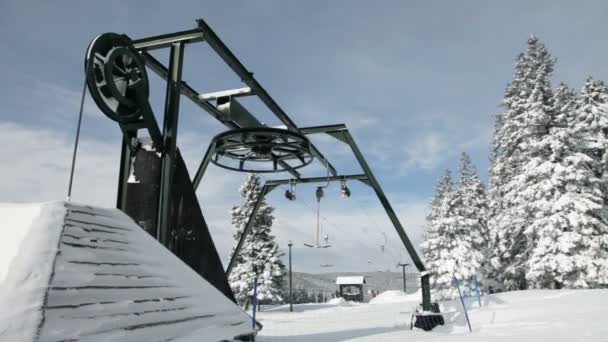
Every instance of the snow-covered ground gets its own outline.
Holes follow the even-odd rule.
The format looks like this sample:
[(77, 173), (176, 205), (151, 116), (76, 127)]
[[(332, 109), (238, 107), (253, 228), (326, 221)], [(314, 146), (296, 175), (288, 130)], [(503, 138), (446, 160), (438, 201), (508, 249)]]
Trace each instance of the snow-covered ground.
[(447, 323), (430, 332), (410, 329), (411, 312), (420, 299), (420, 295), (405, 295), (398, 290), (382, 294), (371, 304), (346, 303), (338, 301), (333, 304), (307, 304), (295, 305), (293, 313), (288, 312), (288, 306), (275, 307), (257, 314), (264, 327), (256, 341), (261, 342), (276, 342), (283, 341), (298, 342), (313, 341), (317, 342), (342, 341), (380, 341), (384, 342), (399, 341), (465, 341), (469, 342), (490, 341), (541, 342), (608, 341), (608, 290), (535, 290), (503, 293), (482, 297), (483, 306), (479, 309), (476, 299), (467, 299), (473, 332), (469, 333), (459, 301), (440, 303)]
[(63, 341), (99, 342), (104, 341), (221, 341), (252, 333), (251, 318), (242, 310), (142, 229), (128, 216), (116, 209), (105, 209), (63, 202), (51, 202), (40, 204), (0, 204), (0, 282), (0, 342)]

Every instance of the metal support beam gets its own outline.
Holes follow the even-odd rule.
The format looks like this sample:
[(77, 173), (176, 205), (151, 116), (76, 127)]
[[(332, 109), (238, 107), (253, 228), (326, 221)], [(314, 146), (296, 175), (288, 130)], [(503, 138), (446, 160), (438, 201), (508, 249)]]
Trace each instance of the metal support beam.
[(131, 164), (131, 149), (129, 146), (130, 142), (126, 141), (131, 138), (123, 134), (121, 149), (121, 155), (119, 171), (118, 187), (117, 196), (117, 202), (116, 207), (121, 210), (125, 212), (126, 206), (127, 184), (130, 172)]
[[(202, 20), (198, 20), (199, 26), (203, 23), (208, 28), (208, 32), (204, 30), (205, 39), (220, 56), (237, 74), (248, 86), (252, 93), (256, 94), (268, 107), (289, 129), (298, 130), (295, 124), (253, 77), (253, 74), (248, 71), (228, 49), (208, 26)], [(180, 88), (181, 93), (216, 119), (224, 124), (228, 129), (242, 128), (247, 127), (245, 122), (229, 121), (222, 121), (223, 115), (218, 109), (206, 100), (200, 98), (200, 94), (184, 81), (180, 81)], [(161, 62), (147, 52), (145, 48), (140, 48), (140, 52), (146, 63), (149, 68), (164, 80), (168, 79), (169, 71)], [(337, 175), (337, 170), (313, 144), (311, 144), (311, 153), (329, 170), (332, 175)], [(133, 41), (143, 46), (151, 37)], [(213, 36), (213, 46), (207, 36), (211, 32)], [(251, 79), (255, 85), (254, 87), (244, 80)], [(294, 176), (299, 177), (296, 173), (290, 171)], [(217, 52), (222, 51), (227, 52), (227, 54)]]
[(300, 128), (300, 132), (303, 134), (309, 134), (326, 133), (330, 134), (331, 133), (340, 132), (348, 128), (346, 126), (345, 124), (332, 124), (334, 125), (313, 126)]
[(174, 178), (176, 162), (176, 143), (178, 127), (179, 105), (181, 93), (180, 92), (180, 86), (182, 71), (184, 47), (183, 43), (176, 43), (171, 46), (169, 68), (170, 74), (167, 83), (165, 109), (163, 132), (164, 142), (164, 146), (162, 162), (161, 181), (159, 204), (159, 209), (157, 238), (162, 244), (170, 249), (172, 240), (169, 234), (169, 225), (172, 221), (171, 205), (171, 200), (174, 182)]
[(192, 181), (195, 193), (197, 189), (208, 166), (210, 161), (211, 161), (211, 156), (215, 148), (215, 144), (213, 141), (209, 146), (199, 167)]
[(271, 185), (265, 184), (262, 188), (259, 195), (257, 200), (251, 212), (246, 225), (236, 246), (226, 270), (226, 277), (229, 278), (230, 274), (238, 259), (238, 256), (243, 246), (245, 240), (248, 235), (253, 227), (254, 221), (255, 216), (266, 195), (276, 188), (279, 185)]
[[(227, 121), (223, 113), (217, 108), (208, 102), (203, 100), (199, 99), (199, 94), (190, 86), (185, 82), (181, 80), (179, 88), (182, 94), (210, 114), (216, 119), (224, 124), (227, 128), (232, 129), (247, 127), (248, 121), (243, 122), (232, 119)], [(158, 75), (165, 80), (168, 80), (169, 71), (159, 61), (148, 53), (144, 51), (140, 53), (143, 56), (147, 66)], [(325, 166), (329, 168), (331, 173), (335, 175), (337, 173), (335, 169), (318, 150), (315, 146), (311, 144), (311, 149), (316, 158), (320, 160)], [(281, 163), (286, 169), (290, 173), (295, 177), (299, 179), (300, 175), (297, 171), (290, 167), (285, 167), (286, 163), (282, 160)]]
[(151, 50), (164, 48), (169, 47), (173, 44), (178, 43), (184, 44), (198, 42), (203, 41), (204, 36), (202, 31), (199, 28), (190, 30), (155, 36), (136, 40), (133, 40), (133, 45), (136, 49), (141, 50)]
[(423, 272), (421, 275), (421, 282), (422, 298), (422, 302), (423, 310), (426, 311), (431, 311), (431, 303), (430, 282), (430, 274), (427, 273), (429, 272)]
[[(198, 19), (197, 22), (200, 29), (204, 32), (206, 41), (211, 47), (222, 59), (260, 99), (275, 115), (283, 123), (291, 130), (298, 131), (298, 127), (289, 117), (284, 111), (268, 93), (257, 81), (253, 76), (252, 72), (248, 71), (245, 67), (219, 38), (211, 28), (206, 23), (203, 19)], [(313, 154), (323, 165), (327, 167), (332, 175), (337, 175), (337, 171), (331, 164), (315, 146), (311, 144), (311, 149)]]
[(221, 97), (217, 99), (217, 108), (220, 113), (222, 113), (224, 121), (228, 121), (237, 122), (243, 127), (262, 127), (263, 125), (260, 121), (245, 108), (236, 98), (228, 97)]
[(350, 143), (346, 139), (342, 132), (342, 131), (346, 130), (346, 126), (343, 124), (338, 124), (336, 125), (318, 126), (301, 128), (300, 131), (304, 134), (308, 134), (325, 133), (347, 144)]
[(204, 32), (206, 41), (211, 47), (222, 59), (241, 79), (246, 84), (247, 84), (260, 99), (289, 129), (297, 130), (297, 126), (287, 115), (261, 85), (255, 79), (252, 72), (248, 71), (245, 67), (207, 24), (203, 19), (197, 19), (198, 28)]
[(422, 272), (426, 270), (413, 245), (406, 234), (404, 229), (391, 205), (374, 175), (348, 130), (344, 130), (343, 133), (360, 165), (367, 176), (370, 184), (376, 193), (380, 201), (388, 215), (411, 258), (413, 262), (419, 271)]
[[(199, 100), (199, 94), (188, 84), (182, 80), (179, 89), (182, 95), (186, 96), (189, 99), (212, 116), (219, 121), (221, 121), (222, 115), (214, 106), (206, 101)], [(164, 80), (168, 82), (169, 76), (169, 70), (159, 61), (154, 57), (144, 50), (140, 52), (146, 63), (146, 66), (150, 68), (155, 73)], [(239, 127), (238, 123), (228, 122), (223, 122), (225, 126), (230, 129), (240, 128)]]
[(301, 184), (302, 183), (311, 183), (328, 182), (346, 180), (367, 180), (367, 175), (363, 174), (354, 174), (350, 175), (342, 175), (327, 177), (317, 177), (294, 179), (288, 179), (270, 180), (266, 182), (266, 185), (278, 186), (281, 185), (295, 183)]
[(415, 248), (411, 242), (380, 185), (355, 142), (352, 136), (344, 124), (331, 125), (301, 128), (300, 131), (304, 134), (326, 133), (349, 145), (359, 164), (367, 177), (367, 182), (374, 190), (397, 232), (418, 271), (423, 274), (421, 281), (423, 296), (423, 310), (430, 310), (431, 306), (429, 275)]
[(244, 88), (233, 89), (220, 91), (201, 94), (197, 97), (201, 100), (206, 101), (211, 101), (216, 100), (222, 97), (236, 97), (254, 95), (250, 87), (242, 87)]

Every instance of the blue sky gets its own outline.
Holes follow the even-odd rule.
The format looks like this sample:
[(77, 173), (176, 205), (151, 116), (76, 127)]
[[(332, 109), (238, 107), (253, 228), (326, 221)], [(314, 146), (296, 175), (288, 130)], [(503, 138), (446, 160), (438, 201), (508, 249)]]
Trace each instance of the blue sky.
[[(3, 77), (0, 116), (1, 166), (0, 201), (43, 201), (64, 199), (83, 72), (83, 54), (90, 40), (102, 32), (125, 33), (135, 38), (193, 28), (196, 18), (203, 17), (299, 126), (347, 123), (414, 240), (419, 243), (423, 231), (424, 214), (436, 180), (444, 168), (455, 168), (459, 152), (470, 152), (484, 179), (488, 167), (487, 154), (495, 113), (499, 111), (504, 87), (511, 77), (515, 55), (524, 50), (527, 37), (533, 33), (539, 36), (558, 59), (554, 82), (564, 81), (577, 90), (588, 75), (608, 80), (608, 46), (606, 42), (608, 3), (601, 1), (507, 1), (417, 1), (214, 1), (26, 1), (0, 0), (0, 71)], [(294, 251), (300, 255), (296, 263), (300, 270), (319, 271), (318, 264), (331, 260), (338, 270), (387, 269), (404, 257), (392, 227), (369, 189), (353, 184), (353, 197), (347, 201), (328, 195), (323, 205), (324, 229), (336, 247), (322, 255), (299, 247)], [(113, 207), (120, 136), (118, 127), (99, 113), (88, 98), (83, 126), (83, 145), (79, 155), (74, 200)], [(199, 197), (221, 253), (226, 256), (232, 241), (228, 209), (238, 201), (238, 186), (244, 175), (228, 174), (212, 168), (205, 178)], [(312, 239), (314, 230), (314, 186), (300, 188), (297, 195), (306, 202), (287, 203), (278, 191), (268, 199), (276, 209), (275, 233), (282, 247), (291, 238), (297, 246)], [(205, 44), (186, 47), (184, 78), (202, 93), (241, 86), (239, 81)], [(180, 146), (191, 168), (195, 167), (212, 137), (224, 128), (184, 98), (180, 120)], [(331, 139), (314, 140), (345, 174), (358, 170), (347, 150)], [(164, 85), (152, 76), (152, 104), (157, 115), (162, 112)], [(253, 111), (269, 125), (278, 123), (258, 102), (247, 100)], [(383, 254), (378, 247), (384, 243), (382, 232), (386, 232), (389, 248)], [(307, 174), (324, 174), (320, 167), (313, 167)]]

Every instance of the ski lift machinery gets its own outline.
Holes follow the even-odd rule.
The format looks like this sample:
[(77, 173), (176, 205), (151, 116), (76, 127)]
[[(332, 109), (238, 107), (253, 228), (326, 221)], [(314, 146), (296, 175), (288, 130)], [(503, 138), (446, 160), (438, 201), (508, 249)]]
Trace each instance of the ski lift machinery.
[[(88, 89), (100, 110), (118, 124), (123, 134), (123, 141), (118, 184), (117, 207), (127, 213), (147, 231), (228, 297), (235, 300), (226, 281), (252, 227), (252, 220), (265, 196), (280, 185), (290, 185), (286, 195), (295, 197), (295, 184), (341, 182), (341, 195), (349, 198), (351, 194), (345, 182), (359, 181), (373, 189), (421, 276), (422, 310), (431, 311), (429, 275), (376, 178), (345, 124), (337, 124), (300, 128), (286, 113), (204, 21), (199, 19), (194, 29), (133, 40), (125, 34), (105, 33), (94, 39), (87, 50), (85, 68)], [(224, 271), (195, 194), (210, 163), (231, 171), (263, 173), (289, 172), (291, 178), (267, 180), (263, 187), (227, 267)], [(210, 143), (194, 176), (190, 177), (177, 145), (179, 106), (182, 95), (223, 124), (228, 130), (215, 136)], [(196, 92), (182, 77), (185, 47), (197, 43), (207, 43), (211, 48), (245, 84), (239, 88), (203, 93)], [(307, 137), (316, 134), (326, 134), (349, 146), (362, 170), (362, 174), (341, 174)], [(149, 103), (148, 68), (167, 82), (162, 131), (157, 123)], [(262, 124), (238, 99), (247, 96), (256, 97), (282, 122), (285, 128), (270, 128)], [(315, 159), (329, 171), (327, 175), (319, 177), (302, 177), (298, 170), (310, 164)], [(151, 51), (169, 48), (169, 63), (167, 67), (153, 56)], [(131, 183), (127, 180), (134, 174), (138, 178), (138, 183)], [(185, 235), (191, 236), (188, 240), (179, 238)]]

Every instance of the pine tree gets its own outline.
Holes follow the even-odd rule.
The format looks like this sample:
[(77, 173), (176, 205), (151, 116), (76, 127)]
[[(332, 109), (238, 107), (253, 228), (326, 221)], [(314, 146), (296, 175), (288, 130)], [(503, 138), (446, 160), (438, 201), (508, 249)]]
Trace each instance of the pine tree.
[(531, 175), (529, 161), (535, 158), (548, 158), (550, 150), (545, 141), (550, 129), (553, 116), (553, 94), (550, 84), (550, 78), (553, 72), (554, 60), (542, 42), (532, 35), (528, 41), (526, 53), (518, 56), (514, 78), (507, 87), (503, 104), (505, 110), (497, 116), (496, 130), (491, 154), (490, 185), (490, 203), (491, 219), (489, 223), (494, 252), (491, 262), (494, 273), (507, 289), (523, 289), (527, 288), (526, 277), (527, 260), (535, 243), (533, 234), (526, 233), (526, 229), (533, 223), (535, 208), (531, 203), (536, 195), (529, 190), (545, 180)]
[(469, 256), (469, 261), (470, 273), (480, 273), (488, 257), (489, 237), (487, 221), (488, 213), (488, 201), (485, 187), (478, 175), (477, 171), (471, 160), (470, 156), (464, 151), (461, 155), (459, 168), (460, 178), (458, 190), (459, 200), (457, 208), (457, 213), (462, 218), (458, 221), (463, 234), (463, 238), (468, 240), (471, 248)]
[[(285, 267), (280, 258), (282, 254), (271, 233), (271, 228), (274, 218), (272, 214), (274, 209), (266, 204), (264, 199), (256, 214), (251, 231), (246, 238), (229, 278), (229, 282), (237, 300), (242, 303), (246, 303), (253, 296), (253, 281), (257, 274), (257, 298), (262, 303), (281, 302), (283, 293), (285, 272)], [(234, 237), (237, 242), (241, 237), (246, 224), (261, 191), (259, 176), (251, 173), (240, 188), (243, 203), (239, 206), (232, 207), (232, 222), (236, 229)]]
[(572, 133), (569, 124), (575, 104), (575, 94), (563, 84), (556, 89), (554, 100), (555, 106), (549, 132), (538, 144), (550, 152), (547, 156), (533, 156), (523, 168), (522, 177), (529, 186), (521, 196), (528, 201), (529, 210), (534, 213), (529, 225), (524, 233), (528, 241), (532, 241), (529, 258), (525, 263), (527, 285), (533, 288), (560, 288), (564, 286), (572, 287), (572, 281), (576, 276), (576, 267), (572, 264), (577, 254), (576, 241), (580, 240), (577, 230), (588, 224), (595, 211), (602, 208), (602, 199), (595, 194), (598, 183), (588, 166), (590, 159), (584, 154), (577, 151), (577, 142)]
[(444, 232), (448, 231), (451, 223), (447, 221), (449, 212), (451, 211), (454, 190), (454, 186), (450, 170), (445, 170), (436, 187), (427, 218), (428, 226), (421, 247), (426, 266), (431, 275), (431, 287), (433, 291), (433, 298), (440, 299), (450, 297), (454, 294), (450, 291), (452, 278), (451, 270), (447, 270), (441, 269), (444, 253), (446, 246), (450, 246), (450, 241)]
[(471, 288), (470, 282), (479, 269), (482, 258), (481, 253), (475, 251), (471, 236), (467, 230), (474, 222), (462, 216), (463, 210), (461, 191), (454, 184), (450, 171), (446, 170), (438, 184), (431, 205), (431, 209), (428, 216), (429, 226), (425, 239), (421, 246), (428, 270), (431, 274), (431, 285), (435, 298), (442, 299), (452, 299), (458, 296), (457, 289), (451, 285), (454, 278), (459, 278), (466, 294)]
[(608, 195), (608, 174), (607, 170), (608, 166), (608, 87), (602, 82), (589, 77), (586, 81), (577, 100), (575, 115), (571, 118), (571, 127), (576, 137), (580, 151), (590, 156), (594, 162), (592, 167), (597, 176), (602, 179), (602, 190), (604, 194)]
[(538, 238), (529, 262), (529, 271), (527, 277), (532, 287), (553, 288), (588, 288), (608, 286), (608, 235), (606, 189), (606, 165), (608, 114), (608, 90), (603, 83), (589, 78), (585, 84), (577, 100), (573, 92), (562, 84), (555, 93), (555, 123), (552, 129), (551, 157), (538, 165), (531, 164), (530, 169), (551, 174), (551, 180), (539, 188), (539, 194), (546, 198), (546, 203), (541, 203), (538, 217), (530, 229)]

